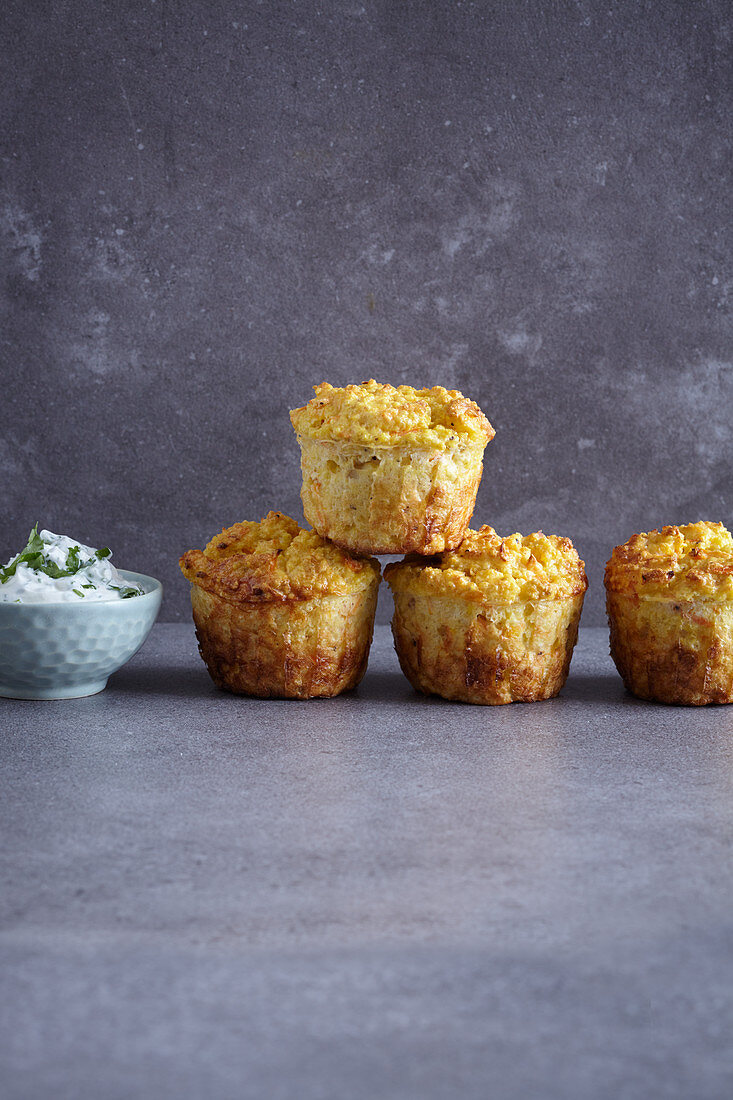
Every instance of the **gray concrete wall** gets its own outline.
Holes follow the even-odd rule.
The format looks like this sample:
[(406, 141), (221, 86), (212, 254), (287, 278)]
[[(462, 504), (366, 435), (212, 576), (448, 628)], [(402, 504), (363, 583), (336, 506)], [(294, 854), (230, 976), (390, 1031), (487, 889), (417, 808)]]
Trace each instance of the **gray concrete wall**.
[(730, 6), (725, 0), (631, 2), (309, 2), (7, 0), (2, 7), (2, 179), (0, 186), (2, 382), (0, 397), (1, 556), (5, 561), (35, 522), (114, 549), (117, 564), (155, 574), (167, 585), (163, 618), (187, 617), (187, 587), (177, 570), (177, 556), (237, 519), (258, 518), (273, 506), (300, 517), (298, 454), (287, 415), (323, 378), (338, 384), (366, 379), (457, 387), (481, 404), (498, 431), (488, 451), (475, 518), (505, 533), (538, 529), (570, 535), (587, 561), (591, 585), (584, 623), (602, 623), (602, 566), (612, 546), (637, 530), (706, 517), (730, 523), (732, 397), (729, 300)]

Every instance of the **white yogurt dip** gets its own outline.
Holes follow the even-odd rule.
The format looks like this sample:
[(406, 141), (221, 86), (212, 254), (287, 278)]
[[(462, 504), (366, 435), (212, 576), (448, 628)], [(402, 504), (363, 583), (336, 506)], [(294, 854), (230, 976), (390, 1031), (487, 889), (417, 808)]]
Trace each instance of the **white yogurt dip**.
[(94, 549), (68, 537), (43, 530), (39, 534), (36, 525), (30, 535), (26, 547), (0, 570), (0, 602), (40, 603), (49, 602), (112, 601), (142, 595), (144, 591), (140, 586), (128, 584), (109, 560), (111, 553), (108, 548)]

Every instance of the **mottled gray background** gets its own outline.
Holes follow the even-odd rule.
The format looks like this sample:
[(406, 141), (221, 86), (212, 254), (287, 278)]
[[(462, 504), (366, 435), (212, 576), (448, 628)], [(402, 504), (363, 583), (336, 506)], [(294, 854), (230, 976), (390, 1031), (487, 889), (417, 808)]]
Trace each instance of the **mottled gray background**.
[(602, 623), (602, 566), (613, 543), (665, 522), (731, 518), (731, 368), (728, 301), (731, 6), (727, 0), (527, 2), (235, 2), (231, 0), (6, 0), (2, 8), (0, 243), (2, 248), (0, 446), (2, 560), (22, 544), (33, 521), (114, 550), (117, 564), (155, 574), (167, 585), (163, 618), (188, 617), (187, 586), (176, 569), (178, 555), (232, 522), (278, 508), (300, 517), (298, 456), (287, 410), (308, 400), (313, 383), (377, 380), (457, 387), (480, 403), (498, 431), (489, 447), (475, 518), (505, 533), (538, 529), (570, 535), (588, 564), (591, 587), (584, 623)]

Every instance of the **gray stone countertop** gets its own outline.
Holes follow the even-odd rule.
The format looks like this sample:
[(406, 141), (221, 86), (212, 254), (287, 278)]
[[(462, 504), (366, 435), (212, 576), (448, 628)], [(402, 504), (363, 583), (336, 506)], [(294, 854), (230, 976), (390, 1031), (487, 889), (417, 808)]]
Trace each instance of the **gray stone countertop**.
[(733, 859), (733, 708), (667, 708), (627, 696), (608, 658), (605, 630), (583, 630), (563, 696), (545, 703), (483, 709), (418, 696), (401, 677), (387, 628), (378, 629), (367, 678), (356, 692), (331, 701), (291, 702), (241, 699), (215, 691), (198, 657), (191, 626), (159, 624), (141, 653), (95, 698), (54, 703), (0, 701), (2, 868), (0, 879), (0, 1067), (7, 1099), (158, 1098), (345, 1100), (464, 1098), (727, 1098), (733, 1095)]

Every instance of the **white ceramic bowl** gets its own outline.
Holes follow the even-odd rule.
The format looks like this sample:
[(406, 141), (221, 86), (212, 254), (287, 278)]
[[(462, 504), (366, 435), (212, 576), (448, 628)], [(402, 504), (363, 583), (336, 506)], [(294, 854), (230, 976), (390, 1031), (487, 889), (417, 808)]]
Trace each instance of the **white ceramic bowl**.
[(153, 578), (139, 573), (119, 570), (126, 581), (140, 585), (145, 590), (143, 595), (121, 600), (71, 603), (0, 603), (0, 696), (25, 699), (58, 699), (83, 697), (103, 691), (109, 676), (127, 662), (143, 644), (155, 622), (162, 600), (162, 584)]

